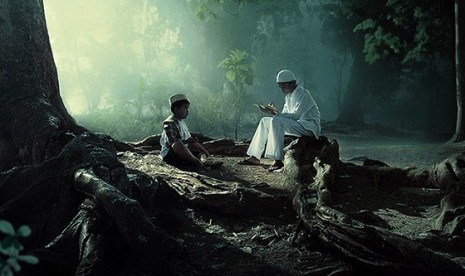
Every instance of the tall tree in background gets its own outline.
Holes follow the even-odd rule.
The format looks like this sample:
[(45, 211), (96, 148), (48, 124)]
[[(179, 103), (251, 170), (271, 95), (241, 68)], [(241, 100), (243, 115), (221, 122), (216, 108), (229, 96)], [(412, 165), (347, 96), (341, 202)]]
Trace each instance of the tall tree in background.
[(464, 1), (460, 0), (455, 0), (455, 57), (456, 79), (457, 108), (457, 115), (456, 128), (455, 133), (451, 140), (453, 142), (458, 142), (465, 141), (465, 120), (464, 116), (465, 94), (465, 41), (464, 43), (465, 35), (465, 5)]
[(362, 99), (367, 95), (370, 82), (368, 75), (370, 73), (369, 66), (362, 51), (363, 47), (363, 37), (353, 32), (354, 27), (369, 14), (380, 8), (369, 0), (363, 1), (321, 1), (320, 5), (317, 7), (323, 24), (321, 34), (322, 43), (327, 46), (340, 53), (347, 52), (350, 54), (353, 60), (350, 71), (350, 75), (346, 86), (345, 91), (337, 121), (343, 124), (350, 125), (357, 125), (363, 123), (363, 113)]
[[(375, 1), (380, 8), (372, 9), (370, 13), (365, 14), (353, 30), (364, 35), (364, 42), (363, 51), (365, 55), (365, 59), (369, 64), (373, 64), (385, 61), (395, 64), (411, 72), (416, 72), (422, 74), (429, 74), (431, 78), (434, 74), (431, 64), (438, 60), (438, 56), (444, 61), (453, 62), (453, 43), (454, 39), (453, 32), (453, 0), (435, 2), (413, 1), (387, 0), (381, 5), (380, 1)], [(431, 91), (435, 88), (428, 86), (424, 88), (426, 94), (438, 93), (441, 91)]]

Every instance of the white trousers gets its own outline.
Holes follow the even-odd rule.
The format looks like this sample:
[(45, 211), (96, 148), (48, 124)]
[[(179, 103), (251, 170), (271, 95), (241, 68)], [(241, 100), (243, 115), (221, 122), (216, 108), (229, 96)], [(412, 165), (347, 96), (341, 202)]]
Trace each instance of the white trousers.
[(299, 137), (302, 136), (314, 136), (313, 132), (304, 128), (301, 124), (294, 120), (282, 117), (277, 116), (273, 117), (264, 117), (261, 119), (250, 144), (247, 153), (249, 156), (253, 156), (260, 159), (263, 152), (265, 149), (265, 158), (277, 160), (282, 160), (283, 156), (284, 138), (285, 134)]

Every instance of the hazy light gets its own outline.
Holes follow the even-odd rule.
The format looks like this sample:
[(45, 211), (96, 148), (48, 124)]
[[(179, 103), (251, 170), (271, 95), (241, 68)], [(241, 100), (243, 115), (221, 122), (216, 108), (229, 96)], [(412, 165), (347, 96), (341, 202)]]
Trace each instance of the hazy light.
[(71, 114), (81, 114), (87, 111), (87, 101), (83, 95), (82, 97), (82, 91), (78, 90), (80, 89), (74, 89), (66, 99), (65, 104), (68, 110)]
[[(194, 17), (186, 7), (186, 1), (156, 0), (66, 0), (44, 0), (48, 30), (59, 78), (61, 97), (72, 116), (89, 117), (86, 123), (100, 116), (99, 125), (122, 125), (120, 121), (102, 122), (124, 116), (128, 130), (135, 121), (157, 126), (170, 112), (166, 102), (170, 94), (185, 93), (199, 108), (192, 112), (191, 120), (192, 130), (196, 131), (195, 126), (206, 129), (205, 124), (211, 124), (212, 137), (227, 135), (232, 127), (225, 127), (226, 130), (218, 130), (220, 124), (230, 124), (221, 118), (229, 118), (227, 110), (215, 110), (213, 103), (220, 106), (230, 98), (225, 87), (225, 70), (217, 66), (234, 49), (248, 50), (256, 62), (256, 74), (253, 85), (248, 88), (245, 110), (248, 119), (259, 115), (249, 102), (267, 103), (272, 101), (282, 108), (285, 99), (274, 82), (276, 72), (283, 68), (293, 69), (299, 76), (306, 76), (298, 81), (309, 89), (316, 88), (313, 92), (325, 116), (335, 112), (327, 112), (336, 105), (328, 99), (335, 84), (329, 66), (331, 55), (322, 51), (321, 45), (311, 38), (320, 36), (309, 19), (298, 23), (285, 23), (281, 27), (284, 32), (277, 31), (272, 16), (262, 17), (253, 12), (253, 5), (236, 16), (226, 13), (222, 14), (219, 19), (203, 22)], [(255, 119), (249, 119), (248, 127), (255, 127)], [(313, 33), (302, 36), (302, 29)], [(318, 67), (317, 74), (311, 72)], [(295, 37), (303, 38), (296, 41)]]

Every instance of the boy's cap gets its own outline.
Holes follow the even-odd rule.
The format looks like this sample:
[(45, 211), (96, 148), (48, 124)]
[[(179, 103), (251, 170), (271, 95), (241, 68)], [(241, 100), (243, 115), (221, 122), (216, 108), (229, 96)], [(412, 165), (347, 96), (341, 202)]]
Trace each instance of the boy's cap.
[(187, 100), (188, 101), (186, 96), (183, 94), (177, 94), (170, 96), (169, 100), (171, 106), (172, 105), (175, 103), (175, 102), (183, 100)]

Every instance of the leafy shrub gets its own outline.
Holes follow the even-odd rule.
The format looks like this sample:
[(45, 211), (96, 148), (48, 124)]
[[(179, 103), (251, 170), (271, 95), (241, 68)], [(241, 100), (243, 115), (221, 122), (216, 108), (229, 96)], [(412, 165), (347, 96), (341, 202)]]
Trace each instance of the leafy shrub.
[(0, 220), (0, 238), (2, 238), (0, 241), (0, 276), (7, 276), (14, 275), (15, 272), (21, 271), (21, 267), (19, 261), (28, 264), (37, 264), (38, 260), (35, 256), (29, 255), (20, 255), (20, 253), (24, 248), (19, 239), (27, 237), (31, 234), (31, 229), (26, 225), (20, 226), (16, 232), (14, 228), (10, 222), (4, 220)]

